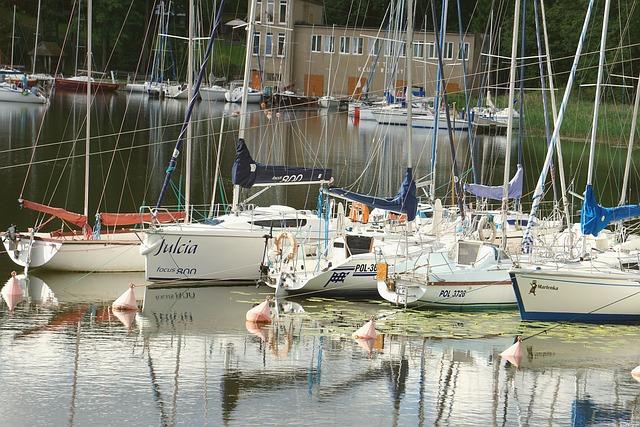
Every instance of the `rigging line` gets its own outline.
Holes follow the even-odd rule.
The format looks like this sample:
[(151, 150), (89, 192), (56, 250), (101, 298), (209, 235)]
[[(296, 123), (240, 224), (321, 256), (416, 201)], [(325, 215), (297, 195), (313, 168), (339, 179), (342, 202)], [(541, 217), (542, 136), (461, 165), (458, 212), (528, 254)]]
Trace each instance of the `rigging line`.
[[(42, 118), (36, 138), (32, 148), (31, 159), (32, 160), (34, 159), (36, 150), (40, 136), (44, 127), (44, 122), (47, 115), (48, 109), (43, 114)], [(74, 2), (67, 26), (67, 29), (63, 40), (62, 51), (64, 51), (69, 33), (69, 30), (71, 26), (71, 22), (73, 18), (75, 11), (76, 2)], [(26, 172), (20, 192), (20, 198), (22, 198), (30, 172), (30, 166)], [(59, 56), (55, 71), (57, 76), (61, 63), (61, 56)]]

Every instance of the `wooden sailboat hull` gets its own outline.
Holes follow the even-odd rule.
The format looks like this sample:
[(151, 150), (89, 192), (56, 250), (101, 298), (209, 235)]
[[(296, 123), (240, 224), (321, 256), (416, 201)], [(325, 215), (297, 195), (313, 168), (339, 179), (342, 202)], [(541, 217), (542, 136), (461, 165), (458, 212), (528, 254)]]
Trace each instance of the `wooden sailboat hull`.
[[(55, 78), (55, 88), (62, 90), (67, 90), (79, 92), (82, 91), (86, 91), (87, 84), (87, 80), (81, 80), (61, 78)], [(93, 93), (98, 92), (115, 92), (119, 87), (119, 83), (114, 83), (98, 81), (91, 81), (91, 90)]]
[(515, 270), (510, 274), (522, 320), (549, 321), (568, 321), (584, 323), (631, 323), (640, 322), (640, 275), (620, 272), (572, 271)]

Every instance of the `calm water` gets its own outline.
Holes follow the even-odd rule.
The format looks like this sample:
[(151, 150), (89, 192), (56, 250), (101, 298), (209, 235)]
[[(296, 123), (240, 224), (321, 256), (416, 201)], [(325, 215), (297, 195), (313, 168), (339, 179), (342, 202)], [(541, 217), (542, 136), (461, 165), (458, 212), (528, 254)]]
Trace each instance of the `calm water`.
[[(518, 369), (498, 357), (517, 334), (532, 335), (554, 325), (520, 322), (517, 311), (467, 313), (402, 311), (379, 301), (351, 301), (319, 297), (279, 302), (277, 321), (261, 330), (245, 324), (244, 313), (269, 292), (255, 287), (203, 287), (136, 290), (144, 311), (134, 316), (117, 316), (107, 308), (129, 283), (144, 284), (142, 274), (61, 274), (34, 270), (25, 286), (29, 294), (11, 313), (4, 302), (0, 306), (0, 372), (4, 397), (0, 402), (3, 425), (256, 425), (573, 425), (639, 425), (640, 385), (629, 374), (640, 362), (640, 333), (636, 327), (575, 325), (558, 327), (525, 341), (526, 356)], [(23, 229), (34, 224), (35, 217), (17, 208), (18, 195), (82, 212), (84, 98), (59, 93), (47, 111), (39, 106), (0, 106), (0, 177), (4, 186), (0, 226), (15, 222)], [(394, 194), (401, 179), (406, 146), (403, 129), (381, 130), (365, 122), (356, 127), (342, 114), (304, 112), (267, 116), (262, 111), (252, 112), (247, 140), (255, 160), (265, 163), (332, 166), (337, 183), (379, 194)], [(97, 98), (92, 126), (96, 138), (92, 140), (91, 206), (102, 211), (133, 210), (143, 204), (153, 204), (184, 113), (184, 103), (172, 100), (161, 102), (121, 94)], [(221, 169), (225, 192), (230, 195), (229, 173), (238, 118), (232, 114), (236, 107), (202, 103), (196, 111), (193, 200), (199, 204), (209, 203), (221, 117), (225, 114)], [(598, 188), (608, 200), (617, 200), (624, 149), (603, 146), (598, 153)], [(481, 137), (477, 157), (484, 179), (496, 184), (502, 180), (504, 137)], [(259, 197), (256, 202), (314, 206), (317, 189), (286, 187)], [(584, 182), (583, 142), (565, 142), (567, 175), (574, 178), (578, 193)], [(545, 153), (544, 141), (528, 138), (523, 157), (529, 189)], [(430, 132), (416, 130), (413, 145), (418, 177), (429, 172)], [(379, 316), (378, 330), (384, 334), (370, 348), (349, 337), (371, 315)], [(450, 152), (445, 138), (439, 138), (438, 188), (443, 197), (449, 189)], [(457, 148), (462, 170), (470, 168), (467, 139), (458, 134)], [(169, 202), (175, 204), (183, 185), (179, 170)], [(0, 268), (7, 280), (12, 267), (4, 256)], [(630, 199), (637, 200), (637, 179), (633, 178)], [(39, 132), (39, 147), (32, 158), (31, 148)]]

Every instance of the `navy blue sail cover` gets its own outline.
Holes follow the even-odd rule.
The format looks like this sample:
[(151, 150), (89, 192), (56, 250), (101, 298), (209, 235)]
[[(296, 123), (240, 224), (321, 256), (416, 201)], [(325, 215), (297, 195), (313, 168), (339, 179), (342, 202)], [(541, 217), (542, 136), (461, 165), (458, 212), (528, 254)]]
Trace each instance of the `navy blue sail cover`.
[(581, 211), (581, 229), (583, 234), (597, 236), (599, 232), (608, 226), (611, 222), (621, 221), (632, 218), (640, 217), (640, 205), (626, 205), (609, 208), (599, 205), (596, 200), (593, 191), (592, 185), (587, 185), (585, 190), (584, 199)]
[(404, 179), (398, 192), (393, 198), (383, 198), (360, 194), (348, 190), (337, 188), (331, 188), (327, 191), (333, 195), (341, 197), (352, 201), (359, 202), (372, 207), (387, 210), (399, 214), (403, 213), (407, 215), (407, 220), (412, 221), (415, 219), (417, 210), (416, 184), (412, 177), (412, 168), (407, 168)]
[(250, 188), (254, 185), (265, 184), (302, 183), (308, 182), (325, 181), (329, 181), (332, 173), (332, 169), (308, 168), (304, 168), (285, 166), (265, 165), (255, 162), (252, 158), (248, 148), (245, 143), (244, 139), (238, 139), (236, 146), (236, 157), (232, 169), (232, 184), (240, 186), (244, 188)]
[[(504, 190), (504, 186), (489, 186), (477, 184), (465, 183), (464, 186), (464, 190), (478, 197), (486, 198), (496, 200), (502, 200)], [(523, 179), (523, 169), (521, 165), (518, 165), (516, 173), (510, 181), (509, 183), (508, 196), (509, 199), (518, 199), (522, 197)]]

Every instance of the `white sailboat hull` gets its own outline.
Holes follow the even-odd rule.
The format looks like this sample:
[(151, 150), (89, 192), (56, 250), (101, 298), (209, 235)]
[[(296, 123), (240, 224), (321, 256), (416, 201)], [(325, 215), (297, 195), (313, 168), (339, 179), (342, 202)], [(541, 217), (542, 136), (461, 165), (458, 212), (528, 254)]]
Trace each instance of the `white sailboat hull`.
[(139, 252), (139, 241), (134, 233), (127, 233), (119, 234), (115, 237), (103, 235), (101, 240), (87, 240), (80, 237), (70, 238), (56, 238), (47, 233), (35, 233), (32, 246), (30, 237), (26, 235), (22, 236), (14, 242), (3, 238), (3, 243), (7, 253), (13, 262), (22, 267), (35, 268), (39, 267), (52, 270), (82, 272), (125, 272), (144, 271), (144, 259)]
[[(241, 87), (236, 89), (225, 91), (225, 98), (226, 102), (237, 103), (242, 103), (243, 91)], [(262, 91), (256, 91), (250, 90), (247, 96), (247, 103), (253, 104), (257, 104), (261, 102), (262, 96)]]
[[(373, 116), (377, 123), (381, 124), (406, 126), (408, 122), (406, 111), (398, 110), (393, 110), (379, 111), (379, 110), (372, 113)], [(434, 128), (436, 125), (435, 115), (416, 114), (412, 116), (412, 127), (417, 128)], [(459, 120), (451, 120), (451, 126), (453, 130), (468, 130), (468, 122), (461, 119)], [(438, 120), (438, 129), (448, 129), (446, 118), (440, 117)]]
[(599, 323), (617, 323), (640, 322), (640, 275), (636, 274), (609, 271), (605, 272), (591, 271), (570, 271), (516, 270), (511, 273), (512, 281), (522, 320), (551, 321), (565, 321)]
[(212, 87), (200, 87), (200, 94), (202, 101), (225, 101), (225, 97), (226, 89), (218, 86), (214, 86)]
[(4, 83), (0, 83), (0, 102), (17, 102), (21, 103), (42, 104), (47, 104), (48, 101), (47, 98), (42, 95), (36, 94), (30, 91), (24, 91), (18, 88), (15, 88), (11, 85)]
[(264, 234), (269, 234), (269, 230), (244, 231), (219, 229), (212, 227), (176, 227), (147, 230), (143, 248), (145, 261), (146, 278), (152, 280), (178, 280), (182, 279), (222, 281), (256, 281), (259, 277), (259, 267), (262, 260), (265, 244)]

